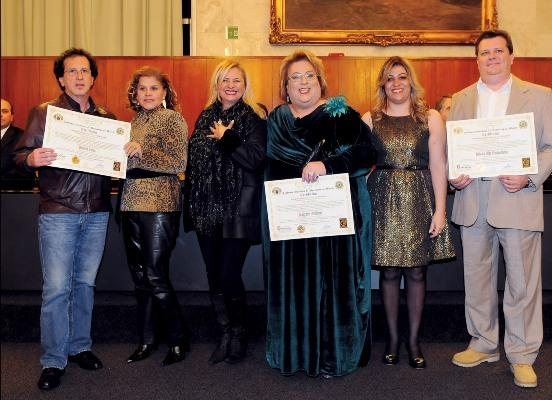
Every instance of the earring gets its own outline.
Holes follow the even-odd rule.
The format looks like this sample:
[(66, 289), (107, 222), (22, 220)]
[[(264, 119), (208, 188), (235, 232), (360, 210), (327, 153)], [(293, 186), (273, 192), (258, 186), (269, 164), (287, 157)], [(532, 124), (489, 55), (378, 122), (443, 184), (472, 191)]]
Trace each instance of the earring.
[(163, 107), (166, 108), (167, 108), (166, 100), (164, 99), (163, 98), (162, 103)]
[(289, 95), (286, 95), (286, 102), (289, 103), (290, 103), (290, 99)]

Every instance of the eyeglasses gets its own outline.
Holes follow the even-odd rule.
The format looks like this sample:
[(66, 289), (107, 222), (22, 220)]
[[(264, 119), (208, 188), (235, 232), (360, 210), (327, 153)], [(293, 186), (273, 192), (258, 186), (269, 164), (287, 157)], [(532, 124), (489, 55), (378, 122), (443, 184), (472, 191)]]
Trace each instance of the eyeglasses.
[(302, 82), (303, 78), (308, 82), (311, 82), (319, 76), (314, 72), (310, 71), (307, 72), (303, 73), (295, 73), (291, 75), (288, 79), (293, 82), (296, 83)]
[(86, 68), (76, 69), (77, 68), (73, 68), (63, 71), (70, 76), (72, 77), (76, 77), (79, 73), (83, 75), (81, 76), (87, 76), (91, 74), (91, 73), (90, 69)]

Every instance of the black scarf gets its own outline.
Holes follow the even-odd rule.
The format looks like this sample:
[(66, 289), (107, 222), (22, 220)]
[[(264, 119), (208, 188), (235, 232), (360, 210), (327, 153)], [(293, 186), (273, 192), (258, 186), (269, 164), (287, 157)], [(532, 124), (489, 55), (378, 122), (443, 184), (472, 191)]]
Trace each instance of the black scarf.
[(212, 134), (209, 128), (217, 121), (221, 120), (224, 125), (228, 125), (234, 119), (233, 132), (244, 142), (247, 137), (246, 125), (247, 115), (254, 110), (240, 99), (233, 107), (223, 111), (221, 103), (217, 101), (203, 111), (198, 118), (195, 128), (189, 143), (188, 156), (188, 165), (186, 173), (185, 194), (185, 200), (187, 217), (197, 232), (206, 235), (212, 235), (223, 222), (225, 218), (236, 215), (238, 208), (237, 200), (241, 191), (242, 181), (242, 169), (232, 159), (230, 154), (224, 153), (215, 140), (206, 136)]

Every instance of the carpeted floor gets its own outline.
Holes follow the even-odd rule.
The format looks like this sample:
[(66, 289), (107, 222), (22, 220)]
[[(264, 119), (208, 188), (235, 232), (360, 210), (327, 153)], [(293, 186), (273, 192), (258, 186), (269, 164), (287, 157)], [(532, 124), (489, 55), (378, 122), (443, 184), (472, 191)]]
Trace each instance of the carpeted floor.
[(192, 343), (192, 349), (187, 359), (181, 363), (166, 367), (159, 366), (166, 350), (162, 347), (151, 358), (139, 363), (129, 365), (124, 361), (133, 349), (133, 344), (117, 343), (103, 343), (95, 345), (94, 349), (104, 362), (105, 369), (91, 372), (79, 369), (76, 365), (69, 365), (60, 387), (51, 392), (40, 392), (35, 385), (40, 373), (39, 358), (39, 345), (35, 343), (1, 343), (1, 400), (39, 399), (128, 400), (180, 399), (191, 400), (222, 399), (226, 400), (243, 399), (260, 400), (265, 399), (308, 400), (329, 399), (442, 400), (457, 399), (492, 400), (539, 400), (552, 399), (552, 343), (545, 342), (535, 366), (539, 379), (539, 387), (530, 390), (515, 387), (505, 356), (498, 362), (467, 369), (454, 366), (450, 361), (451, 355), (464, 347), (464, 343), (425, 343), (423, 348), (428, 362), (427, 370), (417, 371), (409, 367), (404, 356), (397, 366), (383, 366), (379, 360), (384, 345), (375, 342), (372, 359), (368, 366), (346, 377), (329, 379), (310, 378), (301, 373), (286, 378), (267, 366), (264, 360), (264, 341), (258, 340), (250, 346), (248, 359), (238, 365), (219, 364), (211, 367), (206, 362), (213, 346), (210, 342)]

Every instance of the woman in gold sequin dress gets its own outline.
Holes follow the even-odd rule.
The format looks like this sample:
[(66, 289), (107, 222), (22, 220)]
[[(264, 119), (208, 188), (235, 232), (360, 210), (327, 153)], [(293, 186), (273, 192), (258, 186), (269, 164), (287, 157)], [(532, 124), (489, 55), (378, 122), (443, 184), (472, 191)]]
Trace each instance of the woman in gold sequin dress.
[(423, 99), (423, 91), (410, 64), (400, 57), (391, 57), (383, 65), (378, 75), (375, 108), (363, 116), (363, 120), (372, 128), (372, 142), (377, 151), (378, 157), (376, 168), (368, 177), (368, 185), (373, 204), (374, 235), (372, 261), (374, 268), (380, 269), (380, 283), (388, 330), (388, 337), (383, 358), (383, 364), (393, 365), (399, 361), (399, 340), (398, 325), (400, 282), (404, 275), (408, 312), (409, 334), (406, 343), (410, 365), (417, 369), (425, 368), (426, 362), (420, 347), (418, 335), (425, 299), (427, 265), (433, 261), (451, 258), (455, 255), (446, 219), (446, 199), (447, 187), (445, 146), (446, 140), (444, 124), (438, 112), (428, 107)]

